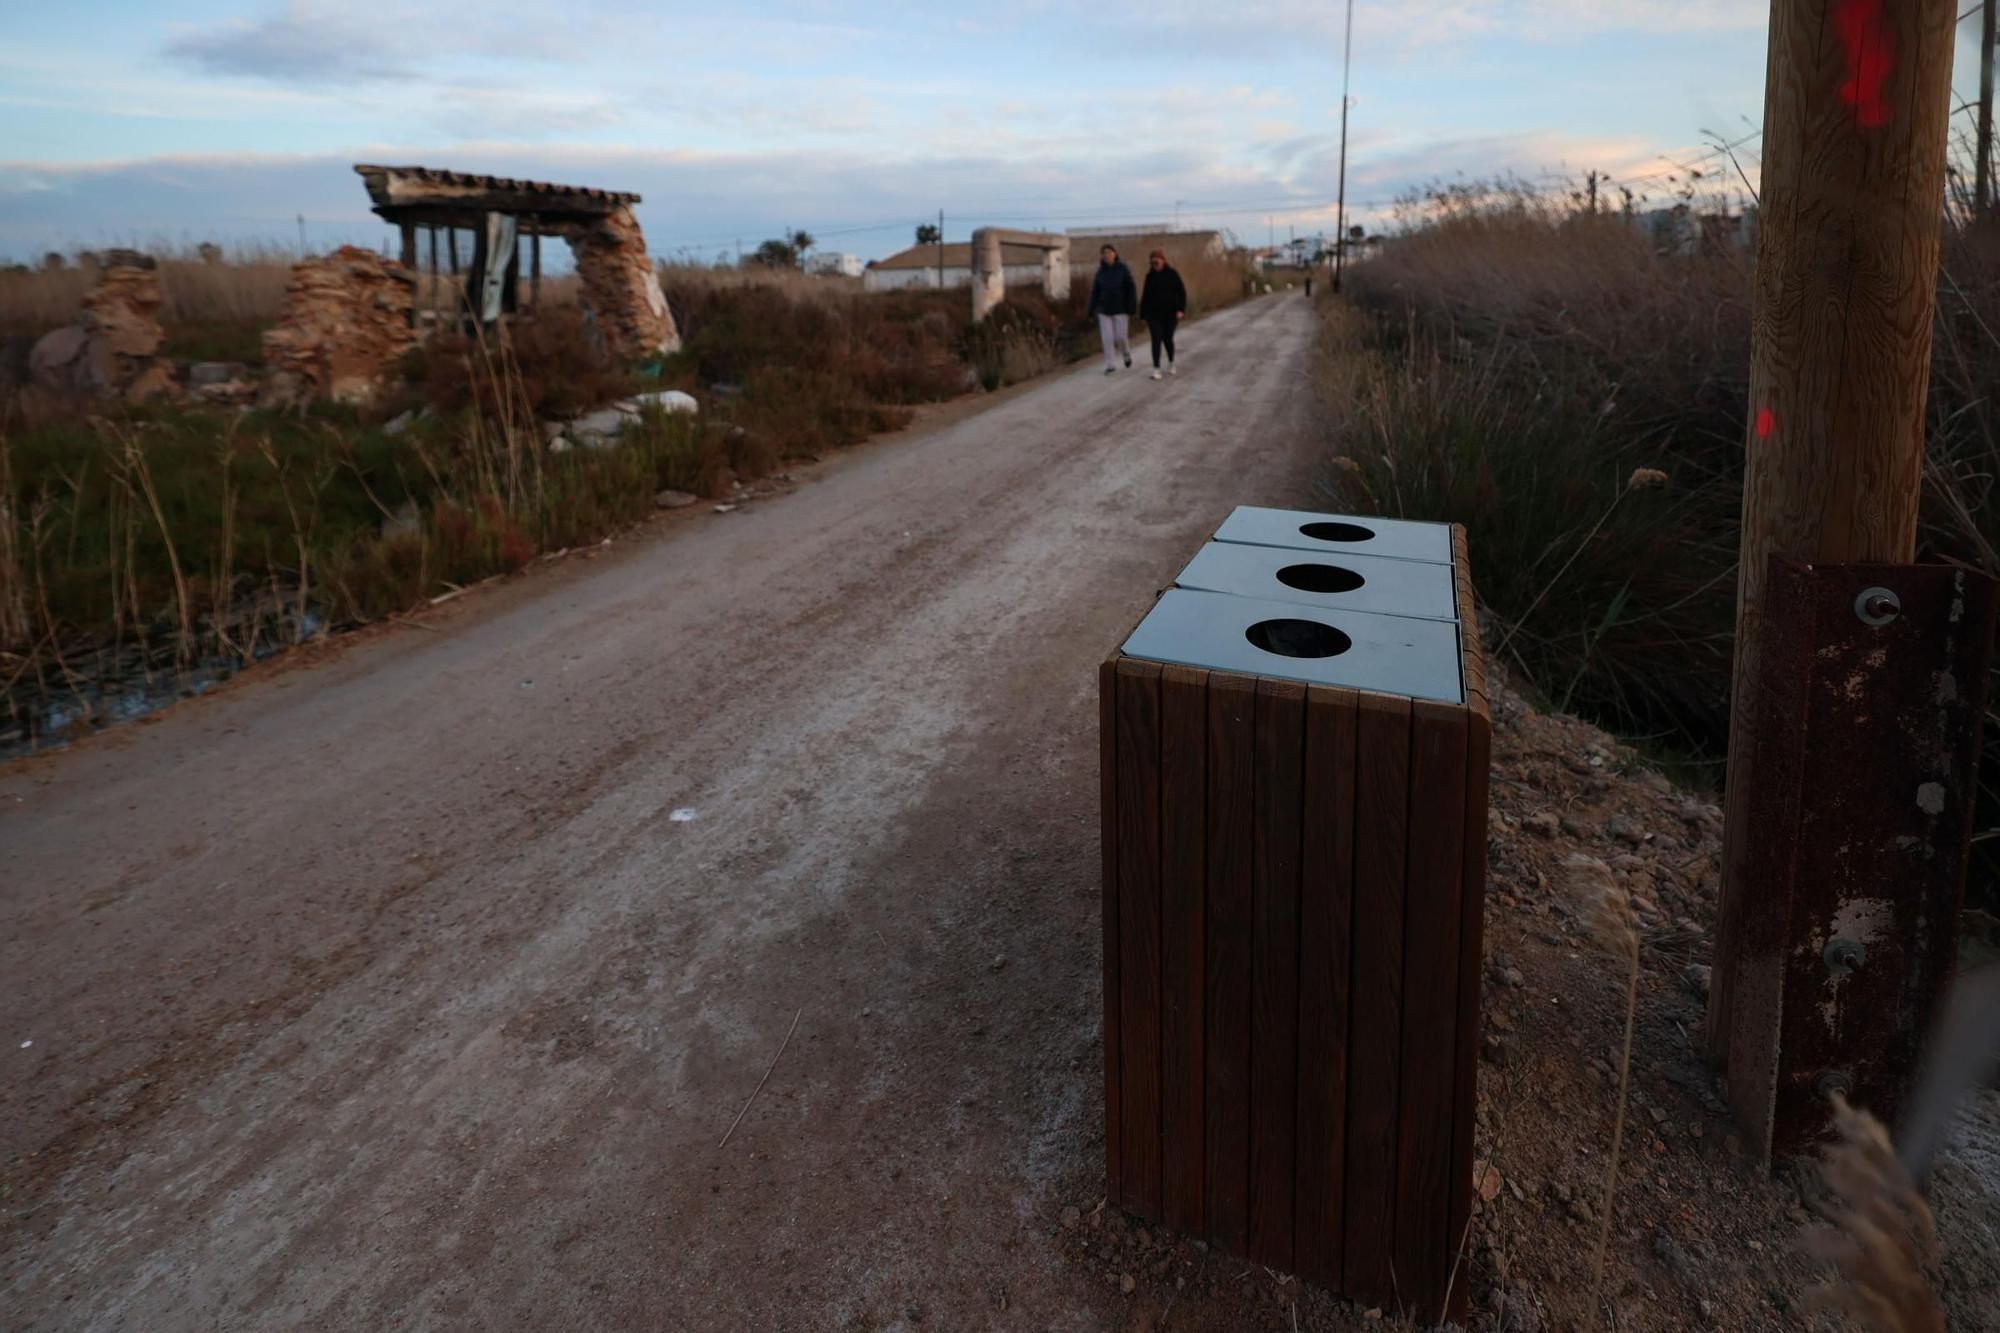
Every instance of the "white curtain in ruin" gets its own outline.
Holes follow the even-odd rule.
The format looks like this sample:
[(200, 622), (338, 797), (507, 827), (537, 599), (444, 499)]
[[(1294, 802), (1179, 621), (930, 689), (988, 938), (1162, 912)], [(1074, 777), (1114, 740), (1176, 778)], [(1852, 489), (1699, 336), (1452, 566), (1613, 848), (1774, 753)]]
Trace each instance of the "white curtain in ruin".
[(479, 319), (482, 324), (493, 324), (502, 314), (504, 292), (517, 242), (517, 220), (514, 216), (500, 213), (488, 213), (484, 215), (486, 264), (481, 276), (481, 290), (479, 294)]

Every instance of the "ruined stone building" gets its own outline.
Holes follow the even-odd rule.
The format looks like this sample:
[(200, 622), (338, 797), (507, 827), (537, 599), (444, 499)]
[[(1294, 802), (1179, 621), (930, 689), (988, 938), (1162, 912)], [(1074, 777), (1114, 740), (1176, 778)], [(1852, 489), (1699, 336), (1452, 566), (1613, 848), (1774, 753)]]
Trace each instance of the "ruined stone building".
[[(358, 165), (377, 215), (400, 228), (402, 264), (414, 274), (425, 257), (432, 275), (440, 272), (439, 237), (445, 237), (450, 273), (459, 274), (458, 232), (469, 231), (472, 245), (463, 283), (467, 318), (488, 325), (515, 308), (525, 245), (531, 302), (539, 295), (542, 237), (555, 236), (569, 243), (592, 321), (608, 355), (633, 362), (679, 349), (679, 337), (632, 207), (641, 200), (636, 194), (407, 166)], [(419, 231), (426, 233), (428, 256), (420, 256)]]

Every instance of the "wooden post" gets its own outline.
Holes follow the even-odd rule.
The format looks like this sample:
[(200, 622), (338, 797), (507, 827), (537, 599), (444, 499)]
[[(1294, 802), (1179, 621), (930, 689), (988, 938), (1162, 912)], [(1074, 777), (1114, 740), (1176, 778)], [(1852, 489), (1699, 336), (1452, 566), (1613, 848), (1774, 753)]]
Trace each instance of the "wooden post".
[[(416, 231), (414, 223), (407, 221), (400, 223), (400, 261), (406, 271), (410, 273), (414, 279), (417, 268), (417, 254)], [(409, 310), (408, 321), (409, 326), (415, 328), (417, 321), (417, 300), (413, 299)]]
[(1745, 814), (1759, 781), (1748, 742), (1764, 623), (1768, 558), (1776, 553), (1811, 562), (1906, 563), (1913, 559), (1941, 215), (1955, 9), (1952, 0), (1772, 0), (1747, 435), (1722, 893), (1707, 1037), (1714, 1058), (1729, 1063), (1732, 996), (1738, 982), (1731, 945), (1749, 899), (1760, 890), (1744, 873), (1751, 838)]
[(439, 262), (438, 229), (435, 225), (427, 227), (429, 242), (428, 273), (428, 290), (426, 294), (426, 303), (432, 311), (432, 325), (434, 330), (438, 321), (439, 299)]
[(541, 231), (537, 228), (530, 233), (531, 273), (530, 286), (530, 303), (532, 308), (539, 309), (539, 297), (541, 281)]

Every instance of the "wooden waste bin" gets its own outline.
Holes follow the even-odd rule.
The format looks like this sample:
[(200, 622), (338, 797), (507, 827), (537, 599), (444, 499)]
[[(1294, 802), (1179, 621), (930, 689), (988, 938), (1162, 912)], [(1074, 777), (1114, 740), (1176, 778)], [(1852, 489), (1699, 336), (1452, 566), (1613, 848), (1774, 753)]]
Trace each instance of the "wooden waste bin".
[[(1489, 750), (1489, 713), (1462, 530), (1435, 525), (1415, 557), (1392, 557), (1345, 591), (1320, 591), (1352, 580), (1299, 572), (1311, 564), (1352, 571), (1356, 563), (1323, 547), (1231, 561), (1212, 544), (1190, 568), (1193, 583), (1239, 580), (1240, 590), (1169, 589), (1101, 671), (1107, 1194), (1117, 1206), (1356, 1299), (1429, 1317), (1464, 1311), (1465, 1273), (1453, 1270), (1470, 1209)], [(1447, 618), (1346, 609), (1400, 578), (1419, 588), (1409, 605), (1435, 610), (1439, 586)], [(1367, 527), (1379, 521), (1299, 513), (1285, 521)]]

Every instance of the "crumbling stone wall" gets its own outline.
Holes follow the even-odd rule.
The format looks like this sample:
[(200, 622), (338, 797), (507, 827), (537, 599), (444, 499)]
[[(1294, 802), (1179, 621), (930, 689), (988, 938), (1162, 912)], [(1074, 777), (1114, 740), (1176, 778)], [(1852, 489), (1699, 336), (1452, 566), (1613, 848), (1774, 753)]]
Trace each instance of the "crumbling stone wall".
[(609, 355), (618, 361), (634, 361), (679, 350), (680, 339), (654, 267), (648, 257), (640, 226), (629, 208), (622, 207), (568, 237), (590, 312)]
[(414, 276), (400, 264), (358, 247), (343, 247), (328, 256), (301, 261), (291, 269), (277, 325), (262, 336), (264, 357), (269, 376), (261, 399), (266, 406), (293, 405), (319, 398), (362, 403), (373, 397), (383, 373), (416, 341), (411, 325), (415, 285)]
[(157, 315), (164, 300), (154, 259), (129, 249), (105, 252), (96, 284), (84, 299), (80, 323), (46, 334), (30, 352), (30, 371), (36, 381), (48, 388), (121, 397), (130, 402), (142, 402), (171, 395), (177, 390), (169, 363), (157, 356), (165, 336)]

